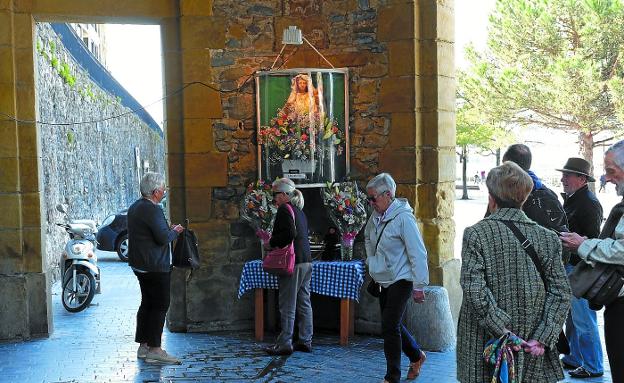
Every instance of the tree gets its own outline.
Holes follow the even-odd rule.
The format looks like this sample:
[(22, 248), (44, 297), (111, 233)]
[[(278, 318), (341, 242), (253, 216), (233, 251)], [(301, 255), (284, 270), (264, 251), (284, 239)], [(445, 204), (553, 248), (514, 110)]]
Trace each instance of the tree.
[[(622, 135), (624, 112), (624, 56), (624, 8), (620, 0), (498, 0), (490, 19), (487, 50), (478, 53), (473, 47), (466, 48), (470, 68), (460, 76), (462, 92), (474, 107), (494, 121), (503, 121), (513, 125), (536, 125), (578, 133), (579, 151), (584, 158), (593, 164), (593, 147)], [(593, 139), (600, 132), (607, 132), (609, 138), (599, 141)]]
[(482, 114), (469, 103), (464, 100), (460, 99), (460, 105), (457, 110), (456, 117), (456, 143), (460, 150), (457, 154), (462, 164), (462, 199), (468, 199), (467, 184), (467, 164), (471, 149), (481, 152), (489, 152), (493, 154), (495, 150), (505, 145), (509, 140), (509, 136), (505, 130), (492, 123), (487, 122)]

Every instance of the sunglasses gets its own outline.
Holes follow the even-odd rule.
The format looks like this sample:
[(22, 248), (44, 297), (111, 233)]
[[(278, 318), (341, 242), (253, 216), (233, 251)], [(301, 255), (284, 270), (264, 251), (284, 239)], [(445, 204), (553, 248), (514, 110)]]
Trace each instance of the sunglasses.
[(285, 193), (283, 192), (274, 192), (272, 193), (273, 197), (275, 197), (280, 194)]
[(377, 199), (381, 196), (387, 192), (388, 191), (384, 191), (374, 196), (369, 196), (366, 198), (369, 202), (373, 203), (377, 202)]

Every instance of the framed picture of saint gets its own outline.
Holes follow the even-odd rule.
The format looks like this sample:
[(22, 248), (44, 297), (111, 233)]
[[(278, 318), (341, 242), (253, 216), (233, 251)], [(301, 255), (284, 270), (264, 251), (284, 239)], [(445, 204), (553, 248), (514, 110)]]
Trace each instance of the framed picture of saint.
[(256, 88), (258, 154), (259, 179), (273, 180), (277, 177), (288, 177), (301, 186), (322, 186), (327, 182), (342, 181), (349, 172), (348, 85), (348, 72), (347, 68), (333, 69), (305, 69), (261, 71), (255, 73)]

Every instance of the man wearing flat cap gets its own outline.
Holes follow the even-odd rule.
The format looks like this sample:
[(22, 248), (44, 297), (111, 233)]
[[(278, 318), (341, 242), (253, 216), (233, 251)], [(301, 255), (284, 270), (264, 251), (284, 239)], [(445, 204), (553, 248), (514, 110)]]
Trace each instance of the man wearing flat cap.
[[(566, 334), (570, 347), (570, 353), (562, 358), (563, 367), (572, 370), (568, 373), (574, 378), (588, 378), (603, 375), (603, 357), (597, 322), (596, 312), (590, 309), (587, 299), (580, 299), (573, 296), (566, 324)], [(591, 170), (591, 164), (584, 158), (568, 158), (562, 169), (555, 169), (562, 172), (563, 197), (564, 201), (563, 207), (567, 216), (570, 231), (589, 238), (595, 238), (599, 236), (603, 213), (602, 207), (595, 195), (588, 189), (588, 182), (596, 182), (590, 174)], [(581, 261), (577, 253), (573, 251), (566, 269), (569, 274), (577, 263)]]

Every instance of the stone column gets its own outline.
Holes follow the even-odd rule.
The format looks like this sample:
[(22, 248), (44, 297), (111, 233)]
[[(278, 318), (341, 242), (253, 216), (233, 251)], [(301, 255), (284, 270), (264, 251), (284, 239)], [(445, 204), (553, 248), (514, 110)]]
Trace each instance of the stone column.
[(454, 224), (453, 220), (455, 152), (455, 86), (453, 42), (454, 38), (454, 25), (453, 2), (448, 0), (427, 0), (423, 1), (398, 1), (379, 11), (379, 38), (388, 43), (390, 75), (383, 80), (380, 92), (380, 110), (391, 114), (391, 129), (388, 143), (380, 159), (380, 168), (393, 174), (398, 184), (398, 194), (408, 197), (415, 210), (429, 255), (430, 283), (447, 288), (455, 322), (461, 301), (461, 291), (458, 284), (460, 263), (453, 256)]
[[(190, 286), (210, 286), (211, 273), (217, 273), (224, 262), (220, 255), (227, 256), (228, 224), (214, 216), (212, 206), (213, 187), (225, 187), (228, 182), (228, 156), (214, 149), (213, 124), (223, 117), (220, 93), (212, 88), (221, 88), (212, 77), (210, 49), (225, 49), (225, 28), (223, 20), (212, 15), (212, 1), (199, 2), (188, 0), (180, 0), (180, 18), (164, 20), (163, 25), (167, 92), (186, 87), (177, 97), (170, 97), (167, 101), (167, 118), (166, 123), (169, 172), (169, 180), (171, 187), (171, 216), (173, 222), (180, 222), (188, 218), (200, 241), (199, 246), (202, 258), (202, 268), (195, 272), (192, 281), (186, 281), (186, 273), (177, 271), (173, 280), (172, 306), (169, 315), (169, 325), (172, 330), (186, 331), (188, 322), (201, 322), (206, 320), (204, 311), (216, 309), (202, 304), (206, 294), (218, 295), (218, 291), (206, 291), (202, 288), (191, 288), (192, 294), (185, 293)], [(222, 302), (233, 300), (230, 296)]]
[[(51, 304), (49, 280), (43, 267), (44, 241), (42, 241), (41, 188), (39, 173), (41, 158), (36, 124), (32, 123), (36, 118), (33, 49), (33, 35), (34, 27), (32, 15), (26, 11), (15, 9), (12, 1), (0, 1), (0, 112), (7, 115), (0, 116), (0, 205), (4, 211), (0, 216), (0, 296), (7, 297), (0, 304), (0, 339), (28, 338), (48, 335), (52, 328)], [(28, 122), (16, 122), (13, 117)]]

